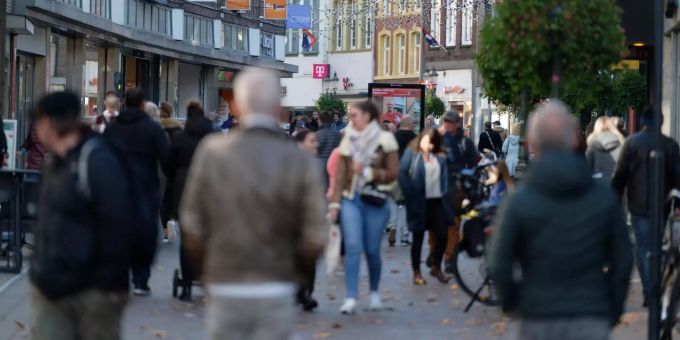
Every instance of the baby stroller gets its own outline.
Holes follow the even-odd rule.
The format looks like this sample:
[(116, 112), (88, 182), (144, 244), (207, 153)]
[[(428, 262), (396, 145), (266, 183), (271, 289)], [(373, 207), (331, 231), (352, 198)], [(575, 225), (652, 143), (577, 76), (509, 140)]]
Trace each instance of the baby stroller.
[(194, 279), (193, 271), (183, 245), (182, 240), (183, 239), (180, 235), (179, 226), (176, 221), (171, 225), (180, 244), (179, 250), (180, 264), (180, 268), (174, 270), (172, 284), (172, 293), (173, 297), (183, 301), (191, 301), (192, 297), (192, 286), (201, 284)]

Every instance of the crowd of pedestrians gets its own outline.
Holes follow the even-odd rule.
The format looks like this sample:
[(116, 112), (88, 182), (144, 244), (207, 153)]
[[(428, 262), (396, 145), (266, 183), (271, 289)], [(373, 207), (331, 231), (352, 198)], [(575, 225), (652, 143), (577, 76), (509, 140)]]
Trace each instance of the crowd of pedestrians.
[[(367, 258), (370, 311), (383, 308), (380, 292), (383, 235), (408, 229), (403, 245), (409, 245), (414, 286), (428, 284), (421, 270), (423, 259), (436, 283), (448, 283), (461, 237), (462, 211), (469, 200), (461, 181), (462, 174), (490, 161), (488, 205), (500, 206), (490, 232), (489, 274), (501, 297), (503, 310), (522, 317), (521, 339), (606, 339), (622, 315), (635, 253), (646, 305), (649, 292), (649, 242), (652, 213), (647, 200), (650, 174), (648, 159), (654, 134), (651, 108), (642, 114), (642, 131), (627, 138), (620, 119), (601, 117), (596, 120), (582, 155), (578, 153), (577, 125), (566, 106), (555, 100), (540, 105), (529, 120), (526, 146), (534, 155), (520, 181), (516, 183), (522, 146), (518, 123), (506, 130), (497, 122), (487, 122), (476, 144), (464, 132), (461, 114), (451, 110), (438, 121), (428, 115), (422, 131), (416, 131), (414, 118), (389, 107), (384, 114), (370, 101), (352, 103), (345, 112), (325, 111), (294, 115), (285, 131), (278, 122), (281, 109), (278, 75), (263, 69), (247, 69), (235, 79), (235, 104), (239, 109), (239, 126), (224, 134), (215, 133), (214, 122), (196, 100), (185, 107), (186, 122), (174, 120), (171, 105), (150, 103), (140, 89), (128, 89), (122, 102), (115, 92), (106, 93), (105, 110), (89, 125), (82, 123), (80, 98), (68, 92), (51, 93), (36, 104), (31, 130), (19, 151), (27, 154), (27, 166), (43, 172), (30, 275), (33, 286), (33, 339), (119, 339), (121, 314), (129, 298), (130, 282), (134, 296), (151, 295), (149, 280), (161, 229), (167, 241), (169, 221), (177, 221), (181, 229), (180, 263), (185, 286), (201, 279), (207, 294), (207, 328), (210, 339), (289, 339), (293, 329), (296, 303), (305, 311), (313, 311), (320, 303), (313, 297), (317, 260), (327, 242), (330, 222), (340, 224), (346, 298), (339, 307), (342, 314), (358, 313), (361, 257)], [(680, 184), (680, 149), (673, 139), (663, 137), (665, 195)], [(623, 195), (635, 235), (633, 249), (621, 203)], [(427, 234), (429, 251), (422, 254)], [(180, 298), (191, 299), (189, 288)], [(517, 277), (516, 262), (523, 275)]]

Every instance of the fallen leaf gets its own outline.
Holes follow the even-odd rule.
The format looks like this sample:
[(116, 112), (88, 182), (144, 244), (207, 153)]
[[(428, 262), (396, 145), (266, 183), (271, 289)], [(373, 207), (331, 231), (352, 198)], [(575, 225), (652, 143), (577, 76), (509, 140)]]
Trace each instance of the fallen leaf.
[(476, 319), (470, 319), (465, 322), (466, 325), (471, 326), (478, 326), (482, 324), (482, 322), (480, 320)]
[(155, 337), (163, 339), (166, 337), (166, 332), (164, 331), (154, 331), (153, 333)]
[(507, 328), (507, 323), (503, 322), (497, 322), (495, 323), (494, 323), (490, 326), (494, 329), (494, 333), (498, 336), (500, 336), (502, 335), (506, 332)]
[(328, 332), (319, 332), (321, 333), (316, 333), (312, 336), (316, 339), (327, 338), (331, 337), (332, 334)]
[(461, 287), (457, 284), (454, 284), (450, 286), (451, 291), (452, 290), (456, 290), (460, 288)]
[(444, 319), (440, 322), (444, 325), (449, 325), (453, 323), (454, 321), (450, 319)]
[(400, 272), (401, 271), (394, 269), (393, 269), (389, 271), (391, 272), (389, 273), (396, 274)]
[(15, 321), (15, 324), (19, 329), (24, 330), (26, 328), (25, 324), (19, 321)]
[(340, 324), (336, 323), (332, 325), (332, 328), (335, 329), (341, 329), (342, 327)]
[(427, 301), (429, 303), (433, 303), (437, 302), (437, 298), (428, 298)]

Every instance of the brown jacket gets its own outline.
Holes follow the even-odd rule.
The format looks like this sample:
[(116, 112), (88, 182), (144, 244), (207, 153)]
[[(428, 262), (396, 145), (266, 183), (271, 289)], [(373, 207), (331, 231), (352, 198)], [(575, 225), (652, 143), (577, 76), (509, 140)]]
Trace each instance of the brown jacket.
[(326, 242), (328, 232), (324, 194), (317, 160), (305, 153), (280, 133), (280, 128), (274, 124), (267, 128), (253, 128), (205, 138), (194, 155), (183, 198), (181, 210), (181, 220), (183, 244), (196, 271), (202, 270), (203, 280), (209, 283), (293, 282), (298, 280), (309, 267), (314, 265)]
[[(368, 180), (373, 183), (378, 185), (378, 189), (387, 192), (391, 192), (398, 178), (399, 166), (398, 144), (393, 134), (387, 131), (382, 131), (379, 137), (380, 138), (379, 145), (371, 167), (372, 176)], [(349, 138), (344, 137), (339, 147), (341, 157), (339, 161), (334, 191), (331, 199), (331, 203), (339, 203), (342, 197), (353, 199), (355, 192), (355, 186), (358, 176), (354, 174), (353, 170)]]

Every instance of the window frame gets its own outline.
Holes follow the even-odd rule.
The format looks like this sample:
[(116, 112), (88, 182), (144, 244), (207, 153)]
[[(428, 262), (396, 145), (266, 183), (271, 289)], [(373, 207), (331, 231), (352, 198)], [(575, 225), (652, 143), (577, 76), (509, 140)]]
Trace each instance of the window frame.
[(465, 1), (465, 7), (462, 11), (462, 23), (461, 46), (471, 46), (473, 37), (472, 38), (473, 32), (473, 14), (472, 3), (469, 1)]
[(458, 13), (458, 0), (453, 0), (447, 4), (446, 21), (446, 43), (445, 41), (446, 46), (457, 46), (458, 19), (457, 17)]
[(441, 13), (435, 9), (439, 8), (440, 2), (437, 0), (432, 0), (433, 5), (430, 10), (430, 33), (433, 38), (441, 45), (440, 39), (441, 17), (440, 19)]

